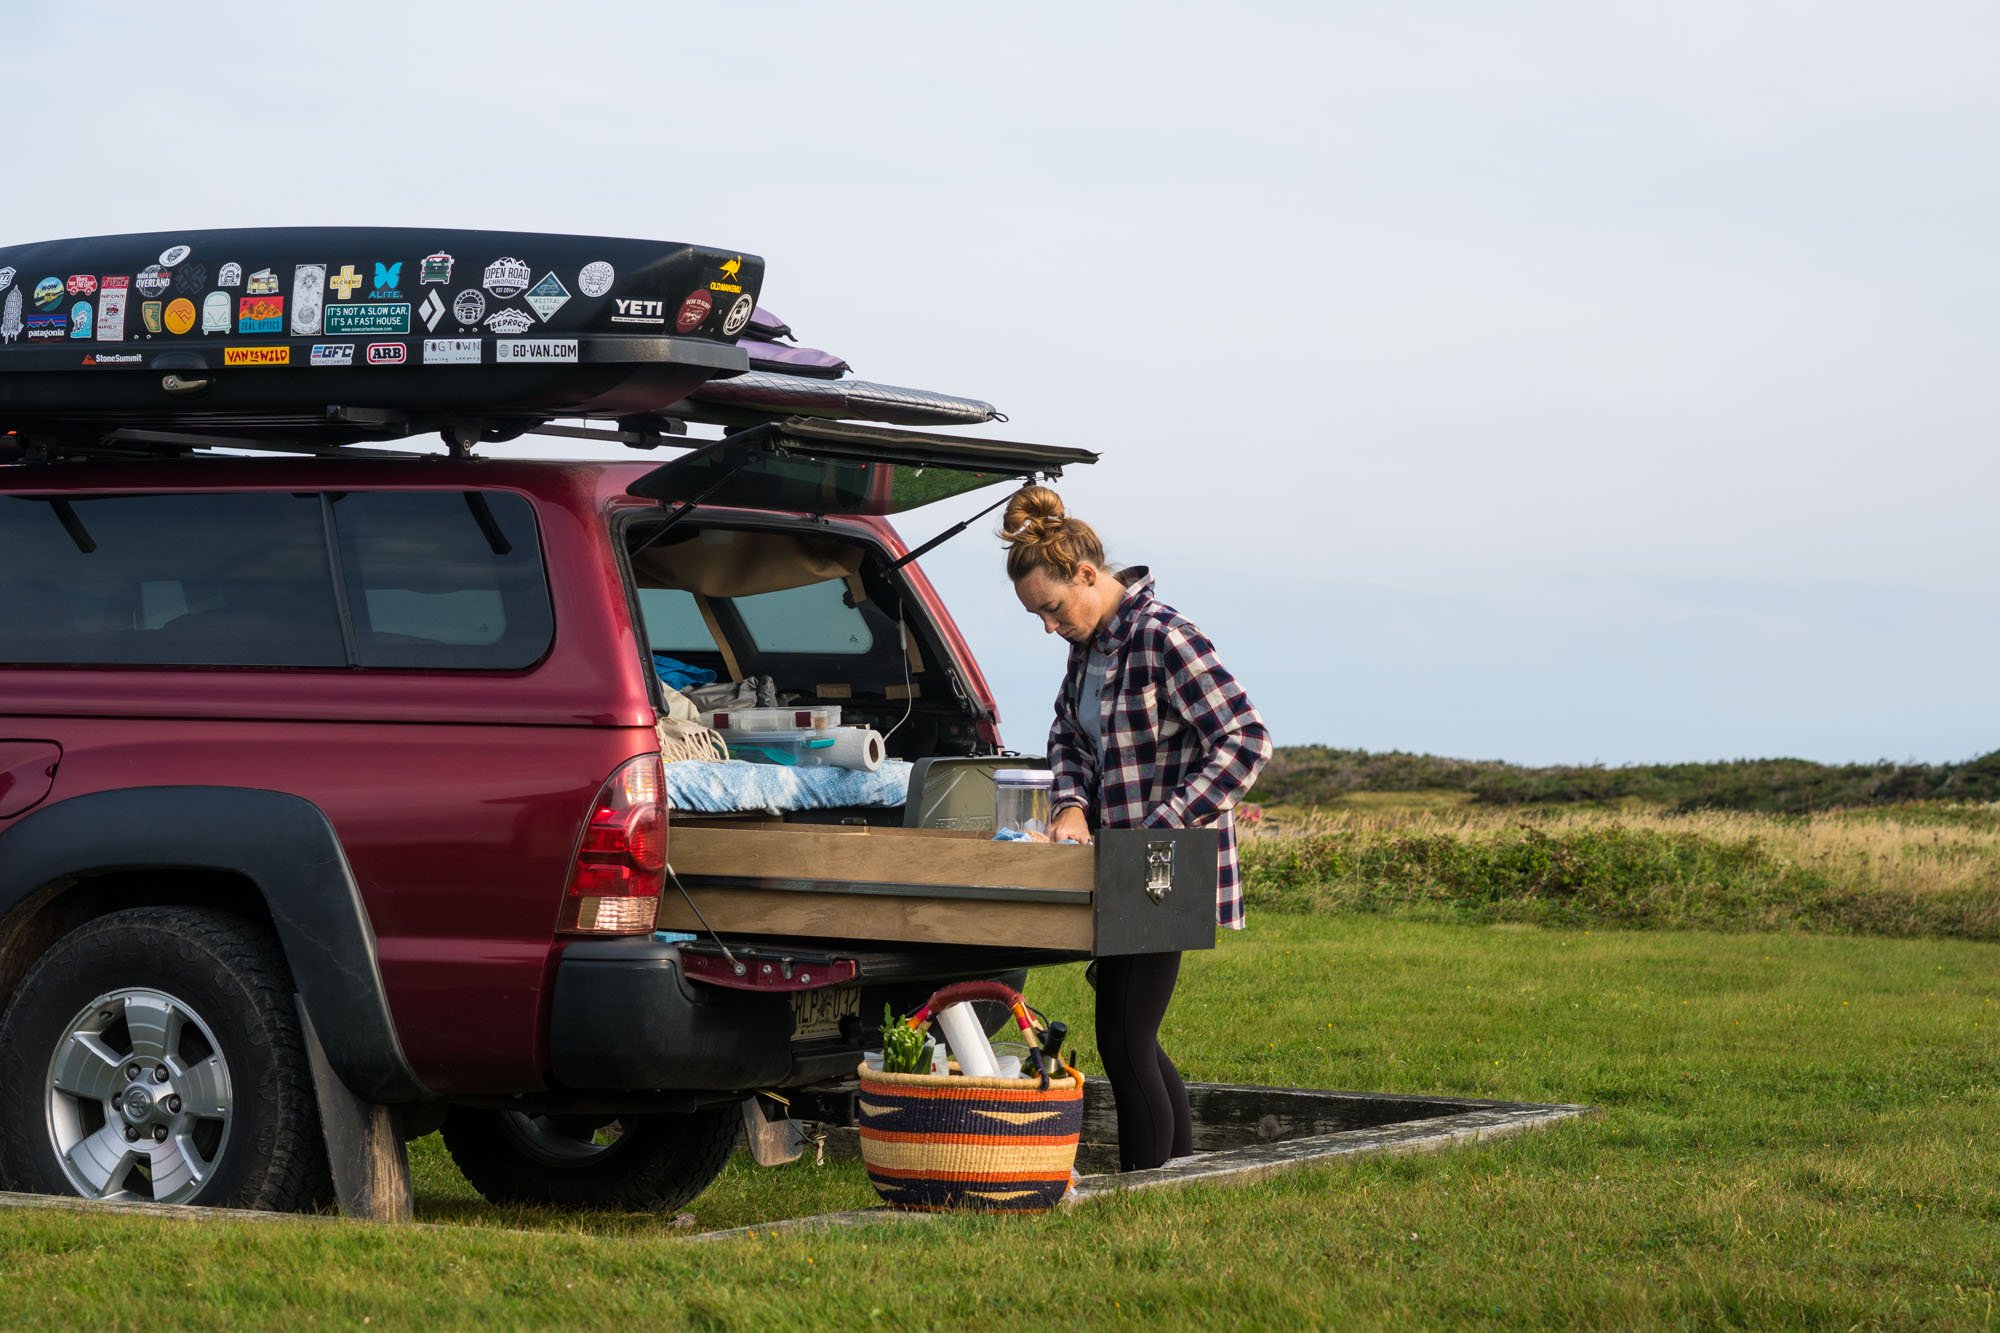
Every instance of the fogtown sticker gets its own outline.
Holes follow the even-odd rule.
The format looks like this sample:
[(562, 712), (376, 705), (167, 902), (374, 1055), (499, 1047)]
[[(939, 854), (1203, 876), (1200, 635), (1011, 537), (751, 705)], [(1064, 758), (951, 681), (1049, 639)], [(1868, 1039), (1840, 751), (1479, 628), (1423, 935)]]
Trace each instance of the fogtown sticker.
[(551, 340), (521, 340), (497, 340), (495, 344), (496, 362), (578, 362), (578, 339)]
[(425, 364), (479, 364), (482, 359), (482, 340), (478, 338), (447, 338), (443, 339), (426, 339), (423, 346), (423, 360)]
[(609, 262), (597, 261), (585, 265), (578, 275), (578, 286), (583, 295), (590, 298), (601, 298), (609, 292), (615, 280), (615, 270)]

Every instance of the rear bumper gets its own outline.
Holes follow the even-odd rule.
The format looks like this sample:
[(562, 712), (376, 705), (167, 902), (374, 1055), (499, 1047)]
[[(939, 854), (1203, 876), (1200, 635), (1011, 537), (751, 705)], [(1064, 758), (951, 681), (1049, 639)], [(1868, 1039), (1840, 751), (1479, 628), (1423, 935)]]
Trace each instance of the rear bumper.
[[(688, 980), (682, 969), (679, 946), (642, 938), (569, 943), (558, 966), (550, 1015), (550, 1063), (555, 1082), (571, 1090), (735, 1092), (800, 1084), (851, 1071), (859, 1058), (859, 1046), (833, 1037), (794, 1044), (792, 1007), (788, 993), (730, 990)], [(936, 950), (840, 952), (859, 961), (860, 1011), (864, 1031), (872, 1031), (883, 1004), (907, 1013), (946, 981), (994, 975), (1033, 964), (1072, 961), (1072, 955), (952, 949)]]

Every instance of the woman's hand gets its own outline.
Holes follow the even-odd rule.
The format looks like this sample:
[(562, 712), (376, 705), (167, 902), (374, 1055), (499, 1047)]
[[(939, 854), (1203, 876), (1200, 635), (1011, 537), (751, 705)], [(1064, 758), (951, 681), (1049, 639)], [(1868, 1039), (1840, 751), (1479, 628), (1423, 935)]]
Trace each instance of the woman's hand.
[(1069, 840), (1088, 845), (1092, 840), (1082, 808), (1072, 805), (1064, 807), (1054, 815), (1050, 825), (1048, 837), (1053, 843)]

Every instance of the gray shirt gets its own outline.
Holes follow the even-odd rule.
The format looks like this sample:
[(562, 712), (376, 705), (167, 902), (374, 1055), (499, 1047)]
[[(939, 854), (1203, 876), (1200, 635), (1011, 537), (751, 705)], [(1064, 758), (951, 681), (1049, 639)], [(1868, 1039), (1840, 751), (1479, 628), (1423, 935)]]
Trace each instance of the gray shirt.
[(1093, 649), (1088, 652), (1077, 705), (1079, 725), (1089, 740), (1100, 767), (1103, 760), (1102, 717), (1101, 698), (1108, 662), (1107, 655)]

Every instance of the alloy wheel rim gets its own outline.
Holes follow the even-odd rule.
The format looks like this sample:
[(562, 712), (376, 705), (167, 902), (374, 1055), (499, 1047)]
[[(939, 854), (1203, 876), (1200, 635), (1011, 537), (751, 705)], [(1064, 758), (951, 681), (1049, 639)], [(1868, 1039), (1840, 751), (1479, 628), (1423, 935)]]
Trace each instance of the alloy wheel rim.
[(164, 991), (132, 987), (102, 994), (67, 1023), (51, 1058), (44, 1083), (49, 1140), (69, 1184), (85, 1198), (118, 1201), (186, 1202), (208, 1183), (227, 1150), (236, 1118), (231, 1073), (211, 1027), (193, 1007)]

